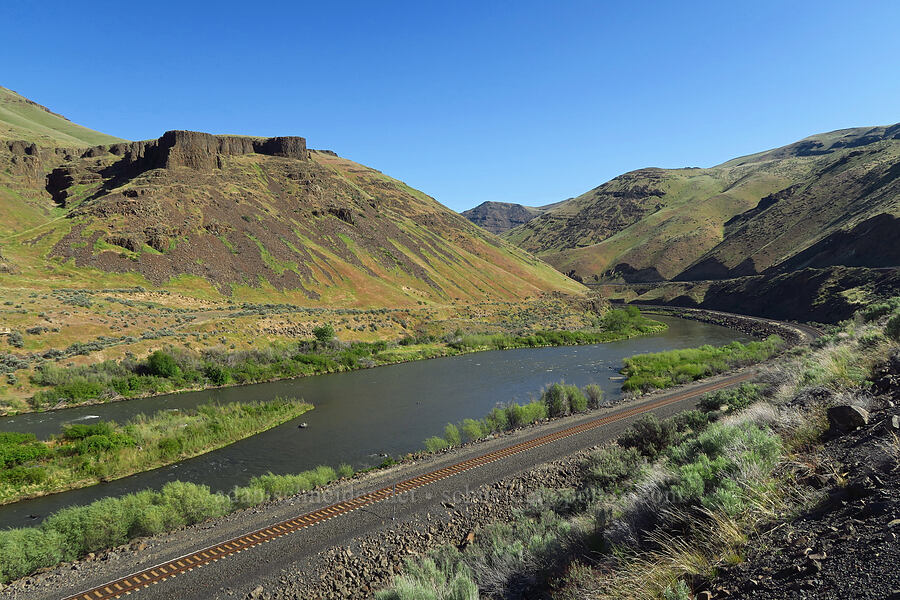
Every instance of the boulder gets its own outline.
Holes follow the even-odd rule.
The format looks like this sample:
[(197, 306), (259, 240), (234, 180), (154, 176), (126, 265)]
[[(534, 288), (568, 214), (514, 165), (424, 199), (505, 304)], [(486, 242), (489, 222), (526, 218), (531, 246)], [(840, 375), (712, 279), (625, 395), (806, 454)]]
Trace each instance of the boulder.
[(840, 405), (829, 408), (827, 412), (831, 433), (842, 434), (851, 431), (868, 424), (869, 420), (869, 413), (865, 410), (857, 406), (847, 405)]

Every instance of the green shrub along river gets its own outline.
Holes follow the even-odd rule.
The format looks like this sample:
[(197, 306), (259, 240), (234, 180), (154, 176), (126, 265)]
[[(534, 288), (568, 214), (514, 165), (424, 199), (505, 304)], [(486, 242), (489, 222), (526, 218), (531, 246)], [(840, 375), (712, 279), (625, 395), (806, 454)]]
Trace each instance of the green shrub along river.
[(224, 405), (208, 404), (191, 411), (161, 411), (152, 416), (139, 415), (123, 425), (112, 422), (66, 425), (60, 434), (46, 442), (37, 440), (33, 434), (6, 432), (0, 433), (0, 504), (86, 486), (170, 464), (211, 451), (244, 438), (257, 434), (295, 418), (311, 409), (313, 405), (294, 399), (276, 399), (268, 402), (232, 403)]
[(427, 451), (432, 452), (484, 438), (492, 434), (514, 429), (546, 419), (559, 417), (600, 408), (602, 400), (602, 388), (592, 383), (582, 389), (562, 382), (552, 384), (543, 391), (539, 400), (524, 404), (511, 403), (502, 408), (496, 407), (485, 417), (479, 420), (468, 418), (457, 424), (448, 424), (445, 428), (443, 436), (433, 436), (426, 439), (424, 444)]
[(661, 389), (724, 372), (733, 368), (762, 361), (776, 354), (783, 346), (783, 340), (777, 336), (771, 336), (763, 341), (756, 341), (745, 344), (738, 342), (719, 347), (705, 345), (699, 348), (680, 349), (639, 355), (625, 359), (622, 372), (627, 378), (623, 386), (625, 391), (645, 391), (656, 388)]

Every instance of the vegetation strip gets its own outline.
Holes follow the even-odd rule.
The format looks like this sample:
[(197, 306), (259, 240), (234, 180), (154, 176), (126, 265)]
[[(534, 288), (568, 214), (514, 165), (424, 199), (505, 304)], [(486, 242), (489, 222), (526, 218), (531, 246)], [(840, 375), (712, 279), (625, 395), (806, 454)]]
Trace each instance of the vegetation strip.
[(637, 307), (611, 310), (597, 320), (597, 330), (541, 330), (518, 334), (474, 334), (457, 331), (441, 338), (426, 334), (401, 338), (398, 342), (342, 342), (335, 339), (333, 326), (326, 324), (313, 329), (314, 339), (288, 343), (274, 343), (260, 350), (230, 352), (209, 350), (202, 352), (172, 347), (155, 351), (142, 361), (133, 356), (117, 361), (111, 360), (70, 368), (62, 368), (50, 362), (39, 365), (30, 378), (31, 384), (47, 388), (38, 390), (30, 400), (32, 411), (130, 398), (151, 396), (178, 391), (223, 387), (353, 370), (397, 363), (490, 350), (604, 343), (661, 332), (668, 328), (665, 324), (643, 317)]
[(171, 464), (209, 452), (280, 425), (312, 409), (312, 405), (295, 399), (276, 399), (266, 402), (232, 403), (223, 405), (207, 404), (190, 411), (160, 411), (152, 416), (138, 415), (123, 425), (105, 421), (89, 424), (66, 424), (59, 435), (47, 442), (38, 441), (33, 434), (0, 432), (0, 504), (80, 488)]
[[(178, 562), (190, 558), (196, 561), (190, 568), (206, 565), (213, 560), (207, 553), (215, 552), (218, 558), (233, 554), (240, 550), (230, 550), (227, 545), (240, 545), (242, 550), (288, 534), (368, 505), (374, 504), (394, 495), (405, 492), (486, 464), (593, 429), (643, 413), (710, 392), (725, 388), (748, 380), (752, 374), (743, 373), (653, 402), (639, 406), (523, 442), (428, 473), (380, 489), (258, 530), (230, 540), (160, 564), (69, 597), (65, 600), (85, 599), (100, 600), (117, 597), (159, 582), (175, 574), (186, 571), (187, 567), (178, 567)], [(166, 574), (153, 576), (150, 571), (166, 568)], [(122, 590), (106, 591), (110, 586), (121, 586)], [(286, 532), (272, 531), (277, 526), (285, 527)]]
[(627, 391), (646, 391), (652, 389), (663, 389), (726, 371), (732, 368), (766, 360), (778, 352), (785, 345), (781, 337), (772, 335), (763, 341), (755, 341), (744, 344), (736, 341), (720, 347), (705, 345), (698, 348), (689, 348), (637, 355), (625, 359), (622, 372), (627, 378), (622, 387)]

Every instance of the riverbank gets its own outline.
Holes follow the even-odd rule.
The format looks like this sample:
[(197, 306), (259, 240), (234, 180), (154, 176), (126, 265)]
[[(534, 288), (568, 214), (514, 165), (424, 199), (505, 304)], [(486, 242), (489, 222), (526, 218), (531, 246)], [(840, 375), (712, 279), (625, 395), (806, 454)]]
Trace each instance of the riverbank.
[(140, 415), (123, 424), (106, 421), (64, 426), (60, 434), (48, 441), (39, 441), (31, 434), (4, 432), (0, 437), (0, 505), (85, 487), (125, 477), (175, 463), (204, 454), (265, 431), (296, 418), (312, 409), (313, 405), (294, 399), (278, 399), (273, 401), (222, 405), (208, 404), (191, 411), (161, 411), (151, 416)]
[(287, 380), (313, 375), (343, 372), (441, 357), (455, 356), (497, 349), (533, 348), (604, 343), (663, 333), (668, 327), (663, 323), (643, 317), (637, 308), (613, 309), (604, 314), (600, 329), (572, 331), (537, 331), (522, 335), (502, 334), (455, 334), (440, 340), (429, 337), (409, 337), (390, 344), (384, 341), (344, 343), (329, 337), (286, 344), (278, 343), (257, 351), (202, 353), (171, 347), (156, 351), (143, 361), (133, 358), (62, 369), (50, 363), (40, 366), (32, 377), (33, 385), (45, 387), (35, 392), (28, 409), (17, 413), (54, 410), (170, 394)]
[(715, 374), (725, 372), (735, 367), (757, 363), (766, 360), (779, 352), (785, 346), (781, 337), (773, 335), (762, 341), (755, 341), (744, 344), (736, 342), (720, 347), (704, 346), (699, 348), (675, 350), (634, 356), (625, 360), (622, 373), (626, 378), (622, 390), (637, 392), (668, 388), (678, 384), (700, 379)]

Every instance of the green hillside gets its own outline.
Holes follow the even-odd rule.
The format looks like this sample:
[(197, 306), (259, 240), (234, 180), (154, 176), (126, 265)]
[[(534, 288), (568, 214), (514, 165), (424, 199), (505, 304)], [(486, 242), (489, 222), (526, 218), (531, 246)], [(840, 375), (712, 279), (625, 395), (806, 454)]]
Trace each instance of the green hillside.
[(900, 125), (843, 130), (810, 137), (785, 147), (739, 158), (708, 169), (644, 169), (624, 174), (580, 196), (558, 204), (532, 220), (503, 234), (505, 238), (545, 259), (560, 270), (588, 281), (624, 278), (628, 281), (649, 281), (674, 278), (699, 279), (729, 277), (813, 266), (888, 266), (900, 263), (900, 250), (872, 244), (871, 240), (900, 234)]
[(80, 126), (7, 88), (0, 87), (0, 139), (29, 141), (44, 146), (85, 147), (124, 141), (118, 138)]

